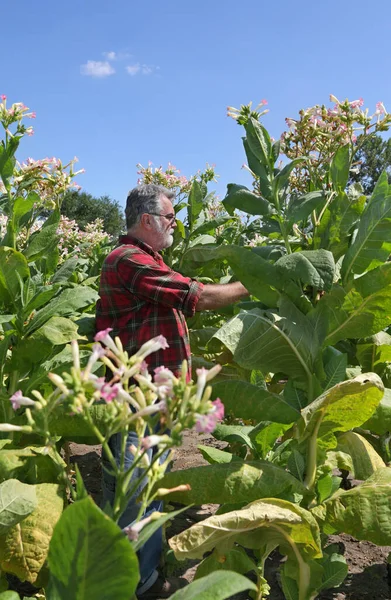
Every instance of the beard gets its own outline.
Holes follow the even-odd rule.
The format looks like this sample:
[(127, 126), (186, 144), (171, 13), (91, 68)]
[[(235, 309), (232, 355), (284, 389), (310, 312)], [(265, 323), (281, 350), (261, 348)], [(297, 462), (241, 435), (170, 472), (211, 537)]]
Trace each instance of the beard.
[(169, 247), (173, 244), (174, 238), (173, 236), (174, 228), (170, 227), (168, 229), (158, 223), (157, 232), (157, 236), (159, 239), (159, 245), (161, 250), (162, 250)]

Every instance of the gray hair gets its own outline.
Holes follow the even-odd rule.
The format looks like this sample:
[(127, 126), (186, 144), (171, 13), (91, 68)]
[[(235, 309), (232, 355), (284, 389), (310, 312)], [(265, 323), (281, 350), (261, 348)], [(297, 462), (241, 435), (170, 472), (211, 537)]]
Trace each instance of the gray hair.
[(142, 214), (159, 212), (161, 209), (160, 200), (162, 196), (164, 196), (171, 200), (175, 198), (175, 193), (172, 191), (162, 186), (154, 184), (142, 184), (132, 189), (128, 194), (125, 211), (127, 229), (129, 230), (139, 223)]

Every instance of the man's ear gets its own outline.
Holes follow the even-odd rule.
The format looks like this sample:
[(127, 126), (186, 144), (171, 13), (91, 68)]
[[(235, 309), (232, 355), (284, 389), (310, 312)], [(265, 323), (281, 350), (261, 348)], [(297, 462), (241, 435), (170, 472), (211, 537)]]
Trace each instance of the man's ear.
[(141, 215), (140, 222), (143, 227), (147, 229), (150, 229), (151, 227), (151, 217), (149, 214), (145, 213)]

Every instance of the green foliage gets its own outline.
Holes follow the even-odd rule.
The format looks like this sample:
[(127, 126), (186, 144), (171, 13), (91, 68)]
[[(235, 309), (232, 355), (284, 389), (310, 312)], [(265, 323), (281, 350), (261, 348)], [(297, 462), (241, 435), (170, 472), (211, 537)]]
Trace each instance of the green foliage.
[(108, 600), (112, 598), (127, 600), (134, 594), (139, 578), (138, 563), (136, 555), (131, 545), (120, 529), (96, 506), (91, 498), (86, 498), (77, 502), (65, 510), (55, 527), (49, 548), (48, 561), (50, 572), (50, 581), (48, 593), (49, 600), (86, 600), (92, 598), (99, 600)]
[(15, 574), (20, 579), (35, 583), (39, 573), (46, 560), (54, 527), (63, 510), (64, 498), (62, 489), (58, 485), (43, 483), (35, 486), (36, 494), (38, 503), (35, 509), (19, 523), (13, 526), (0, 536), (0, 569)]
[(189, 504), (215, 503), (219, 504), (243, 502), (273, 496), (289, 500), (307, 493), (302, 483), (283, 469), (267, 461), (252, 461), (244, 463), (234, 461), (226, 464), (216, 464), (177, 471), (166, 474), (159, 485), (170, 488), (186, 483), (191, 486), (191, 491), (173, 492), (169, 497), (174, 501)]
[[(363, 187), (365, 193), (370, 194), (372, 193), (376, 183), (383, 171), (390, 172), (391, 162), (391, 139), (384, 140), (379, 134), (368, 136), (361, 135), (357, 137), (357, 142), (358, 150), (355, 157), (355, 161), (357, 165), (357, 171), (351, 173), (350, 178), (351, 182), (359, 182)], [(391, 182), (389, 176), (389, 184)]]
[(61, 214), (67, 217), (71, 220), (75, 220), (80, 228), (84, 230), (86, 225), (94, 221), (98, 218), (103, 220), (104, 226), (104, 230), (111, 235), (117, 237), (126, 231), (126, 226), (123, 214), (123, 209), (118, 202), (105, 195), (101, 196), (97, 198), (85, 192), (69, 191), (64, 196), (61, 206)]
[(207, 576), (192, 582), (191, 584), (173, 594), (170, 598), (173, 600), (224, 600), (231, 597), (233, 594), (237, 594), (246, 590), (256, 590), (256, 586), (247, 578), (234, 572), (228, 571), (222, 572), (214, 572)]
[(9, 479), (0, 484), (0, 536), (8, 531), (7, 530), (17, 524), (33, 511), (36, 506), (37, 502), (35, 487), (24, 484), (16, 479)]

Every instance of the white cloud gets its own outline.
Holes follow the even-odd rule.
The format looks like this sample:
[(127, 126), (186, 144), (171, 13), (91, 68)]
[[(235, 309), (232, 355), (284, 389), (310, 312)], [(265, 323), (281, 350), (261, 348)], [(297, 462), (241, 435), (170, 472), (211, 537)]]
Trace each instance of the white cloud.
[(118, 58), (116, 52), (114, 51), (110, 51), (108, 52), (104, 52), (103, 55), (107, 60), (112, 61), (116, 60)]
[(148, 75), (152, 73), (153, 71), (153, 67), (146, 65), (142, 65), (142, 72), (144, 75)]
[(136, 63), (135, 64), (126, 66), (126, 69), (129, 75), (134, 76), (140, 73), (144, 75), (148, 75), (152, 74), (155, 70), (160, 68), (144, 64)]
[(111, 64), (107, 61), (96, 61), (88, 60), (86, 64), (81, 65), (80, 70), (82, 75), (90, 76), (95, 77), (106, 77), (115, 73), (115, 71)]
[(102, 53), (105, 58), (110, 61), (120, 61), (131, 58), (133, 56), (127, 52), (119, 51), (121, 52), (112, 51), (108, 51), (110, 52), (104, 52)]
[(129, 65), (126, 68), (126, 69), (129, 75), (134, 76), (138, 73), (140, 72), (141, 67), (139, 63), (135, 63), (137, 64)]

